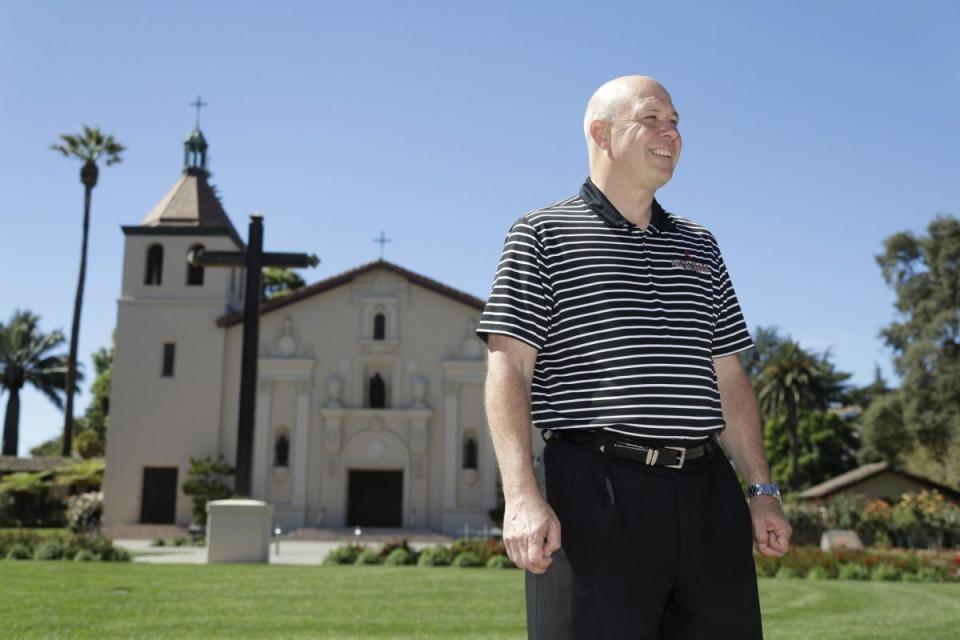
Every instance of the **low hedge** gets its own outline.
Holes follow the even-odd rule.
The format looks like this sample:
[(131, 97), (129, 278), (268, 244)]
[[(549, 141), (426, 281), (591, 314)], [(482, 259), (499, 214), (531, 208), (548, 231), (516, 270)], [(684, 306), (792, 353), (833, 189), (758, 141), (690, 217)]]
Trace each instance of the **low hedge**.
[(865, 551), (855, 551), (843, 550), (825, 551), (813, 546), (793, 546), (783, 557), (769, 557), (755, 553), (754, 558), (758, 575), (777, 578), (797, 577), (813, 579), (834, 579), (939, 581), (960, 582), (960, 553), (932, 553), (901, 550), (889, 550), (873, 549)]
[(92, 559), (108, 561), (127, 561), (131, 559), (129, 552), (122, 548), (114, 546), (111, 540), (103, 537), (72, 532), (65, 530), (54, 530), (9, 529), (0, 531), (0, 558), (18, 559), (59, 560), (73, 560), (81, 550), (87, 552)]

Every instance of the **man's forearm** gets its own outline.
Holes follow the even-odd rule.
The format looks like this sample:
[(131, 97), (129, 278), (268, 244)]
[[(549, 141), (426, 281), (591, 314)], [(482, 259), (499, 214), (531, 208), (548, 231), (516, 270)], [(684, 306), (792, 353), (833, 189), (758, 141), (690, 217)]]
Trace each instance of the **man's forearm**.
[(748, 484), (770, 482), (770, 474), (764, 451), (763, 437), (759, 413), (754, 392), (746, 374), (729, 381), (721, 381), (720, 388), (723, 415), (726, 425), (719, 438), (725, 450), (733, 459), (738, 469)]
[(528, 384), (521, 373), (502, 359), (492, 356), (489, 361), (485, 389), (485, 406), (493, 444), (500, 469), (505, 499), (510, 501), (539, 491), (531, 463), (531, 452), (530, 411)]

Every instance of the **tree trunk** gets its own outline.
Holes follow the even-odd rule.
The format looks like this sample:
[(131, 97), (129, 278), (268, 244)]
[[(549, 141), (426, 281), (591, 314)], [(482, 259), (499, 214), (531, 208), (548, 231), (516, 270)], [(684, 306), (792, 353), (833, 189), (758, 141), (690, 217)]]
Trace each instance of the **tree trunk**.
[(2, 455), (17, 456), (18, 444), (18, 428), (20, 407), (19, 392), (19, 388), (8, 389), (9, 395), (5, 416), (3, 435), (3, 442)]
[(66, 457), (71, 455), (72, 451), (73, 421), (73, 405), (80, 323), (85, 278), (91, 198), (93, 186), (85, 183), (83, 229), (80, 268), (73, 315), (69, 356), (66, 380), (66, 400), (64, 430), (62, 441), (62, 455)]

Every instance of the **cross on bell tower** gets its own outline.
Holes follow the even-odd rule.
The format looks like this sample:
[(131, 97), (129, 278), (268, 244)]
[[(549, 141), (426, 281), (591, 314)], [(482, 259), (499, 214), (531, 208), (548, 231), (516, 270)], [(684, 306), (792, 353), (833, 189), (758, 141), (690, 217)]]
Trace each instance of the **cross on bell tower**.
[(199, 121), (200, 109), (208, 105), (198, 96), (194, 102), (188, 103), (195, 107), (197, 112), (195, 128), (186, 139), (184, 145), (184, 173), (191, 175), (208, 175), (206, 164), (208, 144), (199, 127)]

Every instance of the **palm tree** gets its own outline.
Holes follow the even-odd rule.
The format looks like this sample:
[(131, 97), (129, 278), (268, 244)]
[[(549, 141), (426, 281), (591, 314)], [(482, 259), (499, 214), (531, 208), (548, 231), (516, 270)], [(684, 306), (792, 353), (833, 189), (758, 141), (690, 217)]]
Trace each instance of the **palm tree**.
[(28, 311), (16, 310), (7, 326), (0, 323), (0, 384), (9, 394), (4, 423), (2, 454), (16, 456), (18, 447), (19, 417), (20, 408), (19, 391), (28, 382), (51, 400), (53, 404), (62, 410), (63, 402), (60, 396), (66, 385), (67, 357), (63, 354), (54, 355), (50, 353), (64, 342), (64, 336), (59, 329), (45, 335), (38, 330), (39, 317)]
[(798, 475), (800, 450), (798, 438), (798, 422), (800, 412), (826, 409), (830, 400), (838, 393), (840, 380), (849, 375), (835, 373), (828, 361), (829, 353), (820, 359), (804, 351), (797, 342), (787, 339), (760, 372), (757, 395), (761, 410), (766, 417), (785, 414), (791, 461), (791, 489), (799, 489)]
[(67, 157), (76, 157), (83, 162), (80, 174), (81, 181), (84, 186), (84, 211), (80, 269), (71, 330), (69, 357), (66, 382), (66, 404), (62, 454), (69, 457), (72, 447), (73, 398), (75, 385), (77, 352), (79, 337), (79, 328), (85, 278), (91, 198), (93, 188), (96, 186), (99, 172), (97, 162), (101, 157), (105, 157), (105, 164), (109, 166), (121, 161), (120, 153), (126, 148), (114, 140), (113, 135), (103, 135), (97, 126), (93, 128), (84, 125), (82, 133), (77, 135), (60, 135), (63, 144), (50, 145), (52, 149), (60, 152)]

